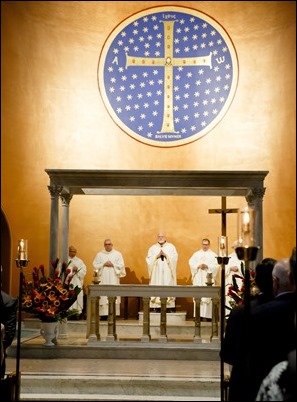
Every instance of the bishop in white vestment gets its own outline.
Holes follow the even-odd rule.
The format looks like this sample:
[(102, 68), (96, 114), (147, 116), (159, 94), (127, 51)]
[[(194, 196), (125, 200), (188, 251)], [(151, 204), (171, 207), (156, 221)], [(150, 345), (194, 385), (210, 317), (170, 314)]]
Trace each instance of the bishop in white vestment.
[[(172, 243), (167, 242), (165, 233), (160, 232), (158, 235), (158, 242), (154, 244), (149, 248), (146, 260), (149, 276), (149, 285), (155, 285), (170, 286), (177, 285), (177, 278), (176, 271), (177, 265), (178, 255), (177, 251), (175, 247)], [(150, 301), (150, 308), (160, 308), (161, 306), (160, 297), (152, 297)], [(175, 297), (167, 297), (167, 309), (175, 309)]]

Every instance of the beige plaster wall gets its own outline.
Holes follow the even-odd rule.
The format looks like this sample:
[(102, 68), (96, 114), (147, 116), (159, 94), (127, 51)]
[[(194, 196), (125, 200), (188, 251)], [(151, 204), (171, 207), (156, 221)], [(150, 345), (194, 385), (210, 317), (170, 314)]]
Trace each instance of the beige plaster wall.
[[(12, 240), (11, 257), (12, 293), (17, 293), (17, 269), (14, 264), (18, 238), (29, 239), (29, 264), (26, 274), (36, 265), (48, 262), (49, 244), (50, 197), (47, 188), (49, 181), (44, 168), (94, 169), (242, 170), (257, 170), (270, 171), (265, 181), (266, 191), (264, 199), (264, 256), (283, 257), (289, 255), (295, 243), (296, 219), (296, 162), (296, 77), (296, 2), (264, 1), (177, 1), (173, 4), (197, 9), (211, 16), (223, 26), (233, 41), (239, 59), (239, 82), (233, 103), (222, 121), (206, 136), (188, 145), (163, 149), (142, 144), (125, 134), (111, 119), (101, 99), (97, 83), (97, 69), (100, 52), (105, 41), (115, 26), (132, 14), (150, 7), (169, 4), (163, 1), (130, 2), (126, 1), (107, 2), (73, 1), (18, 1), (14, 2), (1, 2), (1, 53), (2, 57), (1, 94), (1, 205), (10, 229)], [(112, 237), (116, 249), (122, 251), (126, 263), (141, 282), (147, 278), (145, 258), (148, 247), (155, 241), (158, 229), (165, 229), (169, 240), (175, 244), (179, 253), (178, 273), (179, 283), (186, 283), (190, 277), (188, 259), (200, 246), (202, 237), (210, 237), (215, 252), (217, 239), (220, 234), (220, 216), (208, 214), (208, 209), (221, 207), (220, 197), (156, 197), (75, 196), (70, 204), (70, 242), (78, 247), (78, 254), (88, 265), (86, 284), (91, 282), (92, 262), (105, 237)], [(230, 244), (236, 237), (236, 217), (230, 215), (227, 220), (228, 237)], [(245, 206), (245, 199), (233, 197), (226, 199), (230, 208)]]

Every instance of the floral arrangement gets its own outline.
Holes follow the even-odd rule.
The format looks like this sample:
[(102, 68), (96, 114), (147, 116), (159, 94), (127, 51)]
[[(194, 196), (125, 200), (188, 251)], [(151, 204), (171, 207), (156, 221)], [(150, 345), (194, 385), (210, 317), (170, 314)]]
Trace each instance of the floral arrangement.
[[(245, 291), (245, 287), (244, 266), (242, 261), (241, 266), (241, 274), (234, 274), (232, 277), (232, 285), (229, 285), (227, 294), (230, 298), (229, 302), (229, 306), (224, 306), (231, 311), (234, 307), (239, 306), (244, 304)], [(259, 291), (255, 281), (255, 270), (249, 270), (250, 276), (249, 274), (250, 286), (250, 297), (254, 297)], [(242, 285), (243, 286), (239, 287), (236, 280), (238, 278), (242, 280)]]
[(71, 261), (68, 263), (63, 263), (59, 268), (59, 259), (56, 259), (52, 264), (54, 271), (54, 277), (46, 277), (45, 272), (44, 265), (40, 265), (39, 268), (33, 267), (33, 281), (26, 281), (25, 276), (23, 276), (22, 287), (22, 310), (32, 314), (37, 317), (43, 322), (48, 322), (61, 321), (71, 315), (77, 314), (77, 310), (68, 310), (76, 300), (78, 295), (81, 290), (78, 286), (75, 287), (70, 283), (74, 275), (70, 275), (71, 271), (68, 267)]

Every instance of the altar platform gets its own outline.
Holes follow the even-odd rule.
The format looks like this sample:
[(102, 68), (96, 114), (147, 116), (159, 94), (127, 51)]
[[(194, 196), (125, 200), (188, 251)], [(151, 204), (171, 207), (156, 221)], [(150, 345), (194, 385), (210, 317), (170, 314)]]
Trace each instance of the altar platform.
[[(101, 335), (101, 341), (89, 343), (86, 335), (87, 331), (86, 320), (67, 321), (67, 328), (61, 326), (57, 339), (57, 344), (52, 347), (44, 345), (44, 340), (40, 333), (40, 322), (37, 318), (25, 319), (22, 323), (21, 348), (21, 358), (30, 358), (41, 359), (45, 358), (62, 359), (68, 358), (77, 359), (110, 359), (181, 360), (190, 360), (219, 361), (220, 341), (210, 341), (211, 322), (201, 322), (201, 333), (202, 343), (193, 343), (194, 325), (193, 320), (185, 320), (182, 313), (178, 318), (178, 313), (173, 313), (176, 317), (177, 323), (172, 322), (167, 324), (167, 342), (159, 342), (160, 328), (158, 321), (158, 313), (152, 313), (151, 334), (151, 342), (141, 342), (142, 327), (141, 318), (137, 320), (125, 320), (117, 319), (117, 339), (114, 343), (106, 341), (108, 326), (107, 321), (100, 321)], [(7, 354), (11, 357), (15, 357), (17, 352), (15, 339)]]
[[(220, 401), (220, 363), (219, 354), (220, 344), (216, 342), (209, 342), (210, 323), (202, 322), (202, 343), (193, 343), (193, 320), (184, 320), (182, 324), (168, 324), (168, 343), (158, 343), (159, 324), (151, 324), (152, 341), (143, 343), (136, 339), (142, 328), (141, 320), (117, 320), (118, 341), (110, 343), (104, 340), (88, 346), (86, 335), (86, 321), (67, 321), (67, 334), (62, 331), (55, 346), (44, 346), (44, 340), (40, 334), (40, 322), (36, 319), (25, 319), (22, 324), (21, 341), (21, 357), (20, 362), (21, 380), (20, 401), (68, 401), (72, 400), (101, 401)], [(16, 339), (8, 350), (7, 371), (15, 370)], [(107, 333), (107, 322), (99, 321), (102, 331)]]

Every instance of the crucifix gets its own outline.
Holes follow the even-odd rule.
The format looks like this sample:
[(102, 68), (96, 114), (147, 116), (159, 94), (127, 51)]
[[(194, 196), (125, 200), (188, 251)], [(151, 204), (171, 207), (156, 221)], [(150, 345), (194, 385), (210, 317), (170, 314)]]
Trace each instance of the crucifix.
[(226, 202), (226, 197), (223, 196), (221, 200), (221, 209), (209, 209), (208, 212), (211, 213), (220, 213), (221, 215), (221, 234), (222, 236), (226, 236), (227, 228), (226, 224), (227, 218), (227, 214), (230, 213), (237, 213), (238, 211), (239, 210), (234, 208), (232, 209), (227, 209)]
[[(221, 342), (223, 339), (225, 327), (225, 264), (228, 263), (229, 259), (228, 257), (222, 258), (218, 257), (218, 261), (221, 265), (221, 311), (220, 328)], [(221, 203), (221, 209), (209, 209), (209, 213), (221, 213), (221, 235), (226, 237), (227, 229), (227, 221), (226, 223), (228, 213), (237, 213), (239, 209), (227, 209), (226, 202), (226, 197), (222, 196)], [(222, 358), (221, 359), (220, 366), (221, 388), (221, 401), (226, 400), (225, 395), (225, 388), (224, 365)]]

